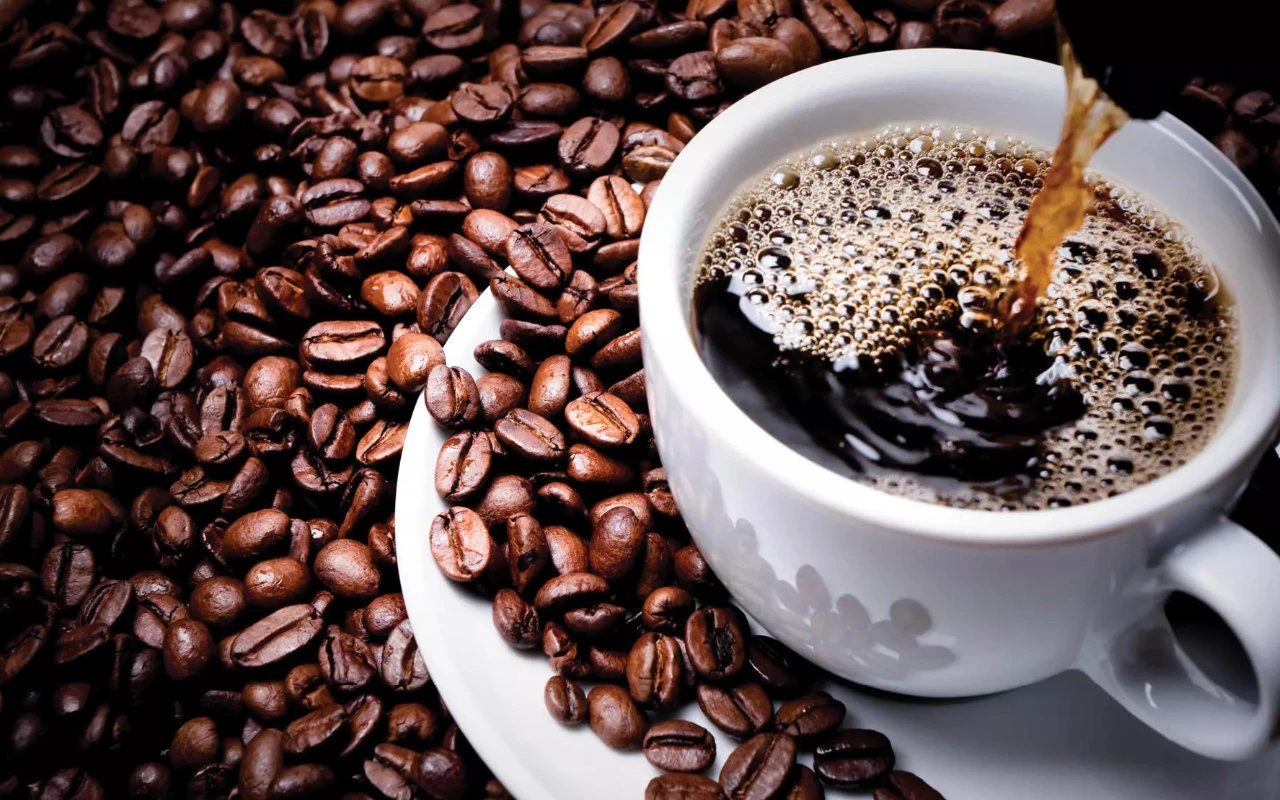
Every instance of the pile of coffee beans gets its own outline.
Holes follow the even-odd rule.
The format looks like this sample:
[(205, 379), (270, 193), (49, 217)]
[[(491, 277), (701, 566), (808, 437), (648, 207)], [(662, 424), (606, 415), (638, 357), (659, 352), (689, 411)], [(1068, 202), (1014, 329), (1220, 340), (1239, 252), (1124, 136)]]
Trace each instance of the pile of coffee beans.
[[(1047, 0), (886, 0), (709, 0), (570, 4), (545, 0), (261, 0), (0, 0), (0, 576), (0, 798), (505, 798), (435, 695), (397, 592), (392, 501), (396, 466), (414, 396), (425, 388), (433, 415), (459, 430), (442, 460), (441, 487), (458, 507), (436, 534), (466, 547), (441, 560), (452, 575), (492, 586), (499, 629), (519, 646), (544, 646), (563, 680), (548, 686), (548, 703), (566, 722), (587, 718), (614, 744), (644, 748), (660, 766), (694, 768), (707, 757), (701, 732), (675, 723), (646, 730), (641, 711), (698, 697), (712, 718), (750, 742), (723, 777), (731, 786), (793, 786), (791, 797), (815, 797), (820, 785), (788, 755), (840, 722), (821, 698), (775, 715), (770, 696), (802, 697), (801, 683), (773, 686), (788, 656), (767, 639), (750, 639), (681, 527), (647, 431), (635, 314), (635, 248), (651, 191), (688, 138), (742, 92), (823, 59), (894, 47), (989, 46), (1053, 58)], [(819, 744), (818, 772), (832, 782), (880, 782), (881, 798), (936, 797), (906, 773), (892, 773), (883, 737), (847, 731)], [(513, 314), (483, 353), (484, 377), (444, 367), (440, 346), (486, 284)], [(1190, 91), (1206, 106), (1274, 161), (1271, 97), (1203, 83)], [(657, 797), (720, 796), (695, 777), (658, 780)], [(573, 683), (589, 677), (600, 683), (587, 700)]]

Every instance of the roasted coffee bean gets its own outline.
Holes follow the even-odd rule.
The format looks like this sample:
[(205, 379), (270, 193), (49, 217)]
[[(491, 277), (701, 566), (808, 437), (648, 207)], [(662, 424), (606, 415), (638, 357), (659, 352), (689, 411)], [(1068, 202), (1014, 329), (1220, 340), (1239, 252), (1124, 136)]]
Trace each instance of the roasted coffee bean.
[(563, 725), (570, 726), (579, 725), (586, 721), (588, 714), (588, 701), (582, 689), (573, 681), (556, 674), (547, 681), (544, 691), (544, 702), (551, 716)]
[(96, 578), (96, 560), (91, 549), (86, 545), (67, 540), (52, 547), (45, 556), (41, 571), (41, 580), (45, 595), (51, 598), (63, 609), (72, 609), (77, 607), (87, 598)]
[(555, 462), (564, 457), (566, 450), (566, 442), (563, 434), (546, 418), (526, 409), (517, 408), (498, 420), (494, 426), (494, 432), (500, 442), (512, 453), (532, 461), (545, 462)]
[(570, 478), (587, 484), (608, 485), (618, 485), (630, 482), (634, 474), (631, 467), (621, 460), (613, 458), (594, 448), (584, 444), (572, 444), (568, 450), (566, 470)]
[(726, 733), (736, 738), (745, 739), (768, 728), (773, 721), (773, 706), (766, 692), (757, 684), (747, 682), (730, 688), (699, 683), (697, 690), (697, 698), (700, 709), (714, 724)]
[(795, 71), (795, 59), (790, 49), (784, 44), (776, 39), (764, 37), (747, 37), (738, 39), (719, 50), (715, 55), (717, 65), (727, 81), (745, 89), (754, 89)]
[(431, 279), (420, 296), (417, 312), (417, 322), (423, 333), (429, 334), (442, 343), (446, 341), (453, 330), (479, 294), (474, 284), (464, 274), (453, 272), (443, 272)]
[(624, 688), (601, 683), (588, 693), (589, 723), (592, 730), (607, 746), (617, 750), (636, 750), (641, 748), (649, 725), (644, 715), (636, 706)]
[(736, 615), (728, 609), (720, 607), (702, 607), (689, 616), (685, 628), (685, 639), (691, 664), (700, 676), (715, 681), (722, 681), (738, 674), (746, 664), (746, 638)]
[(190, 618), (174, 621), (169, 627), (165, 637), (163, 652), (165, 671), (170, 678), (176, 681), (187, 680), (198, 676), (204, 672), (214, 651), (214, 643), (208, 628), (203, 622)]
[(357, 601), (370, 599), (377, 594), (381, 578), (381, 574), (367, 545), (352, 539), (339, 539), (328, 544), (316, 554), (312, 567), (318, 580), (328, 589), (340, 597)]
[[(723, 588), (695, 544), (690, 544), (676, 551), (673, 562), (674, 572), (679, 585), (698, 599), (712, 599), (723, 595)], [(644, 505), (648, 508), (647, 500)]]
[(561, 575), (547, 581), (537, 593), (534, 600), (534, 605), (545, 618), (575, 608), (581, 608), (595, 604), (605, 599), (609, 592), (608, 583), (602, 578), (589, 572), (580, 572)]
[(517, 591), (527, 594), (549, 561), (549, 553), (545, 535), (538, 521), (526, 513), (518, 513), (507, 519), (507, 551), (506, 555), (512, 584)]
[(237, 666), (247, 668), (261, 667), (291, 657), (314, 640), (322, 628), (324, 618), (311, 605), (297, 604), (279, 609), (235, 635), (230, 644), (231, 661)]
[(753, 634), (747, 644), (747, 666), (751, 676), (775, 696), (786, 697), (794, 695), (806, 685), (808, 676), (804, 662), (778, 641), (767, 636)]
[(780, 796), (790, 800), (823, 800), (825, 796), (825, 789), (811, 768), (798, 763), (793, 769), (785, 785), (780, 791)]
[(813, 740), (839, 728), (845, 717), (845, 705), (824, 692), (816, 692), (793, 699), (779, 706), (775, 713), (775, 725), (779, 732), (788, 734), (801, 743)]
[(614, 124), (598, 117), (584, 117), (565, 129), (558, 143), (557, 150), (562, 168), (571, 174), (578, 176), (594, 175), (605, 171), (614, 158), (620, 142), (620, 132)]
[(494, 596), (492, 612), (494, 625), (498, 632), (509, 645), (517, 649), (529, 649), (538, 645), (541, 637), (541, 627), (538, 614), (534, 607), (525, 602), (516, 592), (510, 589), (502, 589)]
[(214, 627), (228, 627), (234, 624), (246, 608), (246, 587), (239, 581), (228, 576), (217, 576), (203, 581), (191, 591), (188, 605), (192, 616), (196, 619)]
[(587, 571), (588, 566), (587, 549), (581, 538), (570, 530), (561, 526), (551, 525), (544, 528), (550, 562), (558, 574)]
[(528, 353), (518, 346), (501, 340), (489, 340), (475, 347), (474, 355), (477, 361), (488, 370), (503, 372), (520, 377), (526, 377), (532, 374), (535, 366)]
[(276, 509), (262, 509), (245, 515), (231, 524), (227, 529), (223, 537), (222, 546), (225, 557), (232, 559), (249, 559), (260, 558), (283, 547), (288, 539), (290, 521), (288, 515)]
[(904, 771), (894, 771), (889, 774), (886, 785), (876, 789), (874, 795), (874, 800), (943, 800), (943, 796), (917, 776), (912, 773)]
[(991, 6), (981, 0), (944, 0), (934, 11), (933, 24), (937, 37), (942, 43), (957, 47), (977, 48), (983, 45), (992, 31)]
[(529, 410), (548, 418), (558, 417), (566, 407), (571, 386), (571, 362), (567, 355), (556, 355), (544, 360), (537, 368), (530, 385), (528, 404)]
[(594, 392), (572, 400), (564, 409), (565, 421), (571, 429), (589, 442), (598, 446), (613, 447), (634, 443), (639, 431), (639, 422), (633, 411), (619, 398), (606, 392)]
[(824, 48), (835, 54), (846, 55), (861, 51), (867, 45), (867, 26), (861, 15), (845, 0), (800, 0), (801, 9), (805, 20)]
[(388, 377), (401, 391), (409, 393), (417, 392), (424, 387), (431, 372), (435, 367), (444, 363), (443, 351), (436, 339), (423, 333), (409, 332), (394, 340), (387, 353), (386, 369)]
[(814, 769), (822, 781), (830, 785), (858, 790), (872, 788), (883, 780), (892, 770), (895, 759), (891, 743), (882, 733), (870, 730), (844, 730), (829, 736), (817, 744), (814, 751)]
[(646, 787), (644, 796), (645, 800), (725, 800), (725, 794), (719, 783), (702, 775), (681, 773), (668, 773), (652, 779)]
[(422, 30), (423, 37), (435, 47), (445, 51), (464, 50), (477, 44), (484, 38), (484, 27), (480, 8), (467, 4), (458, 4), (444, 7), (428, 16)]
[[(631, 647), (626, 666), (626, 679), (632, 699), (643, 706), (669, 712), (679, 704), (685, 681), (684, 670), (684, 658), (678, 640), (674, 637), (658, 633), (645, 633)], [(704, 766), (695, 768), (677, 769), (673, 767), (663, 767), (669, 770), (680, 771), (701, 771)]]
[(694, 723), (683, 720), (670, 720), (654, 724), (644, 736), (643, 748), (646, 759), (657, 768), (670, 772), (694, 773), (703, 771), (713, 763), (716, 751), (715, 740), (706, 729)]
[(555, 289), (563, 285), (569, 278), (573, 270), (571, 255), (557, 228), (549, 224), (539, 222), (517, 228), (506, 241), (506, 254), (512, 267), (523, 280), (540, 289)]
[(540, 294), (533, 288), (517, 277), (504, 273), (491, 279), (490, 288), (497, 300), (508, 314), (517, 317), (548, 322), (554, 321), (559, 317), (551, 300)]
[(521, 54), (521, 65), (526, 73), (533, 77), (553, 77), (577, 69), (589, 59), (589, 53), (585, 47), (558, 45), (534, 45), (523, 50)]
[[(563, 192), (570, 188), (570, 179), (563, 171), (549, 164), (543, 164), (517, 168), (514, 174), (513, 181), (516, 191), (533, 198), (546, 198)], [(559, 138), (559, 131), (555, 135)]]
[(473, 424), (480, 413), (480, 396), (475, 382), (467, 371), (459, 367), (449, 367), (442, 364), (432, 369), (427, 379), (424, 396), (427, 408), (437, 423), (455, 429)]
[(592, 571), (608, 580), (618, 580), (630, 572), (640, 556), (644, 545), (644, 528), (639, 518), (630, 509), (619, 507), (606, 512), (594, 523), (589, 548), (589, 558)]
[(481, 577), (490, 564), (494, 545), (484, 521), (476, 512), (464, 507), (455, 506), (448, 511), (437, 515), (432, 524), (430, 532), (430, 544), (431, 552), (442, 572), (452, 580), (464, 582), (474, 581)]
[(748, 740), (730, 754), (720, 772), (719, 781), (726, 794), (731, 797), (754, 798), (773, 798), (785, 784), (796, 760), (796, 746), (794, 740), (785, 734), (761, 733)]
[(534, 503), (532, 484), (525, 478), (515, 475), (504, 475), (494, 478), (479, 500), (474, 502), (475, 511), (488, 526), (502, 528), (509, 518), (517, 514), (531, 512)]
[(900, 49), (912, 49), (932, 46), (934, 42), (934, 29), (930, 22), (916, 20), (906, 20), (901, 23), (896, 46)]
[(382, 650), (380, 672), (383, 682), (394, 691), (413, 692), (420, 690), (429, 682), (430, 678), (425, 661), (414, 640), (410, 620), (404, 619), (390, 634)]
[(487, 435), (468, 432), (461, 432), (451, 437), (441, 449), (437, 462), (435, 475), (437, 492), (449, 502), (457, 502), (473, 496), (482, 489), (488, 479), (493, 460), (492, 441)]

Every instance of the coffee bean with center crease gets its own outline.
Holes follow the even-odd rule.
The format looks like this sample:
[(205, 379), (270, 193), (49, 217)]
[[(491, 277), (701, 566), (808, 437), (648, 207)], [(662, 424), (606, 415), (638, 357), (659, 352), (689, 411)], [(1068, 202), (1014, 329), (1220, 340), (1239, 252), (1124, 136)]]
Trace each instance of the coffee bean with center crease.
[(619, 398), (607, 392), (594, 392), (570, 401), (564, 410), (565, 421), (572, 430), (594, 445), (605, 447), (616, 447), (634, 443), (639, 433), (639, 420), (627, 404)]
[(699, 707), (714, 724), (726, 733), (738, 739), (745, 739), (768, 728), (773, 721), (773, 705), (767, 694), (758, 684), (747, 682), (731, 687), (721, 687), (704, 683), (698, 685), (696, 694)]
[(642, 8), (639, 3), (628, 1), (608, 6), (598, 14), (584, 32), (581, 45), (592, 55), (601, 54), (624, 41), (644, 23)]
[(668, 773), (652, 779), (645, 788), (644, 800), (725, 800), (725, 794), (719, 783), (702, 775), (682, 773)]
[(733, 677), (741, 671), (746, 663), (746, 638), (735, 613), (724, 607), (703, 607), (689, 616), (685, 628), (685, 639), (691, 664), (700, 676), (713, 681), (722, 681)]
[(412, 627), (409, 620), (405, 619), (397, 625), (388, 637), (382, 651), (380, 670), (383, 682), (395, 692), (416, 692), (426, 686), (430, 679), (426, 663), (413, 637)]
[(529, 649), (538, 645), (541, 637), (541, 627), (539, 617), (535, 608), (526, 602), (513, 589), (502, 589), (494, 597), (492, 605), (493, 623), (499, 634), (512, 647), (518, 649)]
[(699, 51), (685, 54), (672, 61), (666, 73), (666, 87), (673, 95), (690, 102), (709, 102), (719, 97), (724, 89), (717, 70), (715, 56), (711, 51)]
[(78, 159), (87, 157), (101, 145), (104, 134), (98, 121), (90, 112), (75, 106), (63, 106), (53, 110), (45, 116), (40, 125), (40, 133), (43, 144), (53, 153), (67, 159)]
[(494, 432), (500, 442), (515, 454), (532, 461), (543, 462), (554, 462), (562, 459), (566, 451), (566, 442), (563, 434), (548, 420), (529, 410), (517, 408), (495, 423)]
[(572, 256), (557, 228), (541, 221), (532, 224), (522, 226), (513, 231), (505, 242), (506, 254), (512, 267), (523, 280), (540, 289), (555, 289), (564, 285), (573, 271)]
[(417, 323), (422, 332), (432, 335), (441, 343), (446, 342), (459, 322), (479, 294), (473, 282), (463, 274), (455, 272), (441, 272), (430, 281), (420, 295), (417, 311)]
[(554, 675), (547, 681), (544, 691), (544, 702), (551, 716), (563, 725), (570, 726), (579, 725), (586, 721), (588, 714), (588, 702), (585, 694), (577, 683), (560, 675)]
[(45, 594), (56, 602), (61, 608), (70, 609), (78, 607), (87, 597), (95, 582), (97, 565), (93, 552), (87, 545), (67, 540), (51, 548), (45, 556), (41, 571), (41, 580)]
[(602, 212), (589, 201), (576, 195), (566, 194), (558, 194), (547, 199), (539, 213), (540, 220), (552, 226), (560, 235), (571, 253), (579, 254), (591, 252), (598, 247), (600, 238), (605, 234), (606, 221)]
[(869, 789), (881, 782), (893, 768), (895, 758), (891, 743), (883, 734), (872, 730), (853, 729), (840, 731), (819, 742), (814, 751), (814, 769), (822, 781), (830, 785), (857, 790)]
[(463, 83), (449, 97), (454, 112), (459, 118), (475, 124), (488, 125), (500, 122), (509, 116), (515, 103), (515, 98), (511, 90), (503, 84), (499, 83), (478, 84), (474, 83)]
[(824, 800), (826, 792), (822, 784), (811, 768), (798, 763), (793, 769), (786, 783), (780, 791), (780, 796), (790, 800)]
[(718, 780), (728, 796), (745, 800), (765, 800), (774, 796), (785, 784), (790, 773), (796, 762), (796, 746), (794, 740), (785, 734), (763, 733), (753, 737), (734, 750), (725, 761)]
[(559, 317), (552, 301), (515, 276), (504, 273), (491, 279), (490, 288), (495, 297), (506, 312), (512, 316), (549, 322), (555, 321)]
[(637, 235), (641, 230), (645, 216), (646, 208), (638, 193), (620, 176), (602, 176), (593, 181), (588, 191), (588, 200), (604, 214), (606, 231), (610, 236), (619, 239)]
[(476, 512), (468, 508), (457, 506), (438, 514), (433, 521), (429, 533), (430, 549), (437, 564), (443, 573), (452, 580), (463, 582), (476, 581), (485, 571), (491, 562), (494, 544), (484, 522)]
[(450, 437), (442, 448), (437, 459), (435, 476), (437, 493), (448, 502), (459, 502), (476, 494), (488, 480), (493, 460), (492, 441), (487, 435), (464, 431)]
[(357, 368), (367, 363), (385, 347), (386, 339), (381, 327), (373, 321), (336, 320), (317, 323), (303, 335), (299, 349), (302, 356), (307, 362), (318, 368)]
[(51, 321), (37, 333), (32, 344), (31, 355), (37, 365), (48, 370), (59, 370), (69, 367), (79, 360), (88, 350), (89, 327), (69, 314)]
[(251, 625), (232, 639), (230, 649), (232, 662), (239, 667), (250, 668), (262, 667), (293, 656), (313, 641), (320, 632), (323, 625), (323, 617), (310, 604), (295, 604), (278, 610)]
[(889, 774), (885, 785), (875, 790), (874, 800), (944, 800), (943, 796), (936, 790), (919, 777), (912, 773), (904, 771), (894, 771)]
[(601, 173), (607, 169), (616, 154), (620, 141), (620, 131), (612, 122), (598, 117), (584, 117), (565, 129), (557, 145), (557, 150), (562, 167), (571, 174), (578, 176), (587, 176)]
[[(631, 697), (640, 705), (664, 711), (673, 710), (679, 702), (685, 680), (684, 671), (684, 657), (678, 640), (674, 637), (656, 633), (646, 633), (636, 640), (629, 652), (626, 669), (626, 678)], [(692, 769), (682, 769), (676, 771), (700, 771), (702, 767)]]
[(861, 15), (845, 0), (800, 0), (801, 9), (805, 19), (824, 48), (833, 53), (840, 55), (847, 55), (861, 51), (867, 44), (867, 31), (866, 24)]
[(484, 38), (485, 32), (481, 10), (474, 5), (466, 4), (456, 4), (442, 7), (427, 17), (422, 29), (422, 36), (427, 42), (443, 51), (465, 50), (476, 45)]
[(775, 724), (779, 732), (789, 734), (799, 742), (811, 741), (836, 729), (841, 725), (845, 717), (845, 705), (825, 692), (817, 692), (799, 697), (782, 704), (775, 712)]
[(657, 768), (672, 772), (701, 772), (711, 765), (715, 758), (716, 750), (714, 737), (703, 727), (694, 723), (678, 719), (657, 723), (650, 728), (644, 737), (643, 748), (646, 759)]
[(800, 691), (808, 683), (807, 665), (797, 656), (775, 639), (762, 635), (752, 635), (747, 643), (747, 667), (752, 676), (772, 695), (780, 697), (789, 697)]
[(454, 429), (470, 425), (480, 414), (480, 400), (475, 381), (467, 371), (459, 367), (449, 367), (442, 364), (435, 367), (429, 374), (425, 389), (425, 400), (427, 408), (437, 423)]

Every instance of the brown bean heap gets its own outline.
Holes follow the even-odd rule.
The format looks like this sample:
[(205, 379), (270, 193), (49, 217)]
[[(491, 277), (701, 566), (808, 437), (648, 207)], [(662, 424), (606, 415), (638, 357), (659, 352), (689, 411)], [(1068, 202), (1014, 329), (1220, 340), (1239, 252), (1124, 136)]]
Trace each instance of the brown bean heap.
[[(437, 526), (450, 576), (495, 589), (495, 622), (516, 647), (544, 647), (564, 680), (548, 685), (548, 707), (567, 724), (589, 720), (611, 740), (670, 768), (694, 768), (706, 761), (706, 736), (679, 724), (647, 729), (641, 708), (666, 709), (695, 695), (726, 730), (776, 737), (752, 746), (768, 765), (787, 764), (787, 736), (807, 745), (828, 707), (776, 724), (764, 677), (740, 683), (770, 644), (751, 641), (683, 531), (657, 462), (644, 412), (635, 311), (635, 247), (653, 189), (689, 137), (741, 93), (826, 58), (891, 47), (994, 46), (1052, 58), (1048, 0), (892, 0), (887, 7), (837, 0), (712, 0), (567, 4), (542, 0), (446, 4), (444, 0), (263, 0), (0, 0), (0, 583), (0, 798), (27, 788), (37, 798), (504, 798), (432, 691), (398, 592), (391, 497), (408, 415), (417, 391), (454, 435), (441, 458), (441, 493), (459, 508)], [(1275, 162), (1276, 111), (1271, 95), (1201, 80), (1184, 95), (1198, 124), (1240, 163)], [(479, 358), (492, 372), (476, 377), (442, 365), (441, 345), (486, 284), (513, 315)], [(883, 773), (887, 743), (863, 733), (820, 744), (827, 777)], [(651, 796), (720, 796), (679, 776), (655, 782)], [(885, 798), (932, 798), (902, 772), (879, 788)], [(812, 773), (772, 770), (797, 798), (814, 796)], [(726, 781), (763, 781), (750, 756)], [(688, 649), (686, 626), (720, 644)], [(588, 699), (573, 681), (603, 680)]]

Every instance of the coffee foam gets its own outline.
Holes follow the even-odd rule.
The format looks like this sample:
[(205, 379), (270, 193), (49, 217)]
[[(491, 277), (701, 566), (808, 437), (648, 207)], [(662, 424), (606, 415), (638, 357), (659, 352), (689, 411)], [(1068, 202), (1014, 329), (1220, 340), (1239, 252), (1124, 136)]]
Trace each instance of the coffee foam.
[[(1026, 211), (1049, 165), (1049, 153), (1018, 139), (945, 125), (897, 125), (869, 135), (825, 143), (787, 159), (745, 188), (714, 226), (705, 247), (699, 280), (728, 281), (729, 290), (743, 297), (740, 308), (756, 326), (772, 334), (779, 351), (822, 357), (839, 369), (857, 369), (869, 374), (891, 370), (921, 331), (961, 327), (978, 331), (994, 326), (997, 301), (1014, 286), (1019, 266), (1012, 250)], [(860, 477), (891, 492), (954, 505), (982, 508), (1054, 507), (1091, 501), (1123, 492), (1176, 468), (1202, 448), (1219, 424), (1234, 385), (1236, 338), (1235, 309), (1222, 294), (1213, 269), (1200, 258), (1179, 227), (1132, 193), (1090, 174), (1098, 201), (1083, 227), (1059, 249), (1057, 268), (1030, 332), (1084, 396), (1087, 408), (1080, 421), (1045, 433), (1032, 491), (1003, 496), (1000, 487), (945, 497), (910, 474), (896, 471)]]

